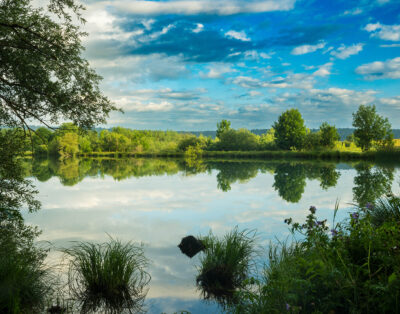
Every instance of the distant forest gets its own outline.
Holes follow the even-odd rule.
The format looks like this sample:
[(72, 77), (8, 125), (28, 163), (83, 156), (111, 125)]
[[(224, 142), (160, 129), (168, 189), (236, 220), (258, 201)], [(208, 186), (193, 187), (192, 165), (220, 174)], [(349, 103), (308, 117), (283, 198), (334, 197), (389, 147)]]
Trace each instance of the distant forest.
[[(340, 138), (341, 142), (345, 140), (347, 136), (351, 135), (354, 131), (356, 129), (352, 128), (337, 128)], [(180, 133), (191, 133), (197, 136), (201, 134), (206, 137), (210, 136), (214, 139), (216, 136), (216, 131), (177, 131)], [(255, 134), (257, 135), (261, 135), (267, 133), (268, 129), (251, 129), (250, 131)], [(394, 136), (395, 139), (400, 139), (400, 129), (392, 129)], [(310, 128), (311, 132), (316, 132), (320, 130), (318, 129), (311, 129)]]
[[(212, 131), (176, 131), (179, 133), (189, 133), (198, 136), (201, 134), (206, 137), (210, 137), (214, 139), (215, 139), (216, 135), (216, 130)], [(342, 141), (346, 140), (346, 137), (350, 135), (354, 132), (355, 128), (337, 128), (338, 134), (339, 132), (340, 140)], [(261, 135), (267, 133), (268, 129), (251, 129), (250, 131), (253, 133), (257, 135)], [(395, 139), (400, 139), (400, 129), (392, 129), (393, 134)], [(94, 128), (97, 132), (101, 132), (103, 130), (107, 130), (111, 132), (112, 128)], [(320, 130), (318, 129), (311, 129), (310, 128), (311, 132), (316, 132)], [(31, 126), (32, 129), (35, 130), (39, 127), (37, 126)]]

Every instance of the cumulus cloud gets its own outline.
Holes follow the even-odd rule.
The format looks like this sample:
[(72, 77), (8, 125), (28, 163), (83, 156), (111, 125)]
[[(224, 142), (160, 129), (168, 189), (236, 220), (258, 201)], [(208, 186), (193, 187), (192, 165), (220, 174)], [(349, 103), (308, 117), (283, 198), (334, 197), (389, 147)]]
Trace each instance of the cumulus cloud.
[(233, 79), (233, 83), (238, 85), (244, 88), (252, 89), (263, 88), (275, 88), (282, 89), (289, 88), (310, 89), (314, 87), (315, 81), (314, 76), (309, 74), (301, 73), (290, 73), (285, 76), (277, 76), (270, 80), (261, 80), (256, 78), (245, 76), (239, 76)]
[(128, 97), (123, 97), (115, 99), (114, 100), (118, 107), (122, 109), (127, 112), (163, 112), (172, 110), (175, 106), (173, 104), (167, 101), (163, 101), (158, 103), (153, 102), (143, 103), (138, 101), (134, 101)]
[(364, 44), (362, 43), (357, 43), (359, 44), (354, 44), (350, 46), (346, 46), (342, 44), (340, 47), (335, 50), (330, 52), (331, 55), (337, 58), (342, 59), (346, 59), (350, 57), (351, 55), (355, 55), (364, 49), (363, 48)]
[(243, 31), (238, 32), (238, 31), (231, 30), (225, 33), (225, 35), (226, 37), (231, 38), (238, 40), (245, 41), (250, 41), (252, 40), (248, 37), (247, 36), (245, 32)]
[(387, 79), (396, 79), (400, 78), (400, 57), (398, 57), (393, 59), (389, 59), (385, 61), (377, 61), (370, 63), (362, 65), (356, 68), (356, 73), (364, 76), (364, 78), (368, 80)]
[(127, 1), (117, 1), (109, 3), (109, 5), (122, 12), (137, 15), (165, 15), (169, 14), (190, 15), (206, 14), (223, 15), (230, 15), (242, 13), (257, 13), (275, 11), (282, 11), (291, 10), (294, 6), (295, 0), (283, 0), (251, 1), (235, 0), (237, 1), (217, 0), (212, 1), (208, 0), (200, 0), (160, 1)]
[(323, 77), (328, 76), (331, 74), (331, 70), (333, 63), (329, 62), (319, 67), (313, 74), (315, 76)]
[(223, 77), (224, 74), (229, 73), (237, 71), (233, 69), (232, 68), (230, 65), (224, 63), (220, 63), (218, 64), (213, 64), (209, 66), (208, 67), (209, 71), (206, 73), (200, 73), (200, 76), (204, 78), (213, 78), (211, 79), (219, 78)]
[(314, 52), (325, 47), (326, 43), (324, 42), (320, 42), (320, 43), (313, 45), (308, 45), (308, 44), (295, 47), (292, 51), (291, 54), (296, 55), (301, 55), (309, 53)]
[(364, 30), (371, 33), (370, 37), (377, 37), (383, 40), (394, 41), (400, 41), (400, 25), (385, 25), (378, 22), (374, 24), (370, 23), (365, 26)]

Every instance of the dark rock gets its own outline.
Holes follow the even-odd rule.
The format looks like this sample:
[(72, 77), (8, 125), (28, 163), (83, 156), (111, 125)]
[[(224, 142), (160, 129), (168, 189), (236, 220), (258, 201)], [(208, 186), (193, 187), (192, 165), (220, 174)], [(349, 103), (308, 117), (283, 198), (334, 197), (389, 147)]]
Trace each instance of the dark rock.
[(181, 243), (177, 246), (180, 248), (181, 252), (191, 258), (201, 251), (204, 250), (205, 247), (202, 241), (190, 235), (183, 238), (182, 237)]

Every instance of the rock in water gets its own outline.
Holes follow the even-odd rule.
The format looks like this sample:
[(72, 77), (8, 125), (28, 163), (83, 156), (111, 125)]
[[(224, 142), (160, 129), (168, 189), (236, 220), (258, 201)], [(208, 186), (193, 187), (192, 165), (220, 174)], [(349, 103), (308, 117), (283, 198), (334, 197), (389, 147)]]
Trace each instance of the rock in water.
[(183, 254), (184, 254), (191, 258), (201, 251), (204, 250), (205, 247), (202, 241), (198, 239), (191, 235), (190, 235), (183, 238), (182, 238), (181, 242), (178, 246)]

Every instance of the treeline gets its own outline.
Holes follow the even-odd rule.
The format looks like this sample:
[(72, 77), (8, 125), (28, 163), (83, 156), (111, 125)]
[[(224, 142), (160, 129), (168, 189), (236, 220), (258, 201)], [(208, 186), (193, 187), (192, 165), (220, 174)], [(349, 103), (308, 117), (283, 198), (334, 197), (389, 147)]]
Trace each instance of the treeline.
[[(85, 131), (80, 129), (72, 123), (65, 123), (55, 130), (42, 127), (32, 132), (30, 137), (25, 137), (25, 151), (30, 151), (35, 155), (47, 155), (65, 158), (72, 157), (76, 155), (89, 155), (93, 153), (109, 152), (130, 153), (177, 153), (189, 156), (200, 156), (205, 151), (263, 151), (286, 150), (304, 151), (327, 150), (341, 150), (345, 147), (366, 151), (373, 149), (387, 150), (394, 148), (393, 135), (389, 121), (377, 114), (375, 106), (360, 106), (357, 112), (353, 114), (353, 124), (355, 131), (346, 141), (338, 145), (340, 137), (335, 126), (323, 122), (317, 132), (312, 132), (306, 126), (300, 113), (296, 108), (285, 111), (265, 134), (257, 135), (246, 129), (232, 129), (230, 121), (224, 120), (217, 124), (216, 138), (206, 137), (202, 135), (197, 136), (193, 134), (168, 131), (134, 130), (121, 127), (115, 127), (110, 130), (105, 129), (100, 131), (93, 130)], [(24, 132), (21, 130), (14, 130), (14, 134)], [(3, 128), (2, 133), (9, 132)]]

